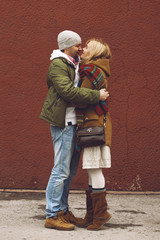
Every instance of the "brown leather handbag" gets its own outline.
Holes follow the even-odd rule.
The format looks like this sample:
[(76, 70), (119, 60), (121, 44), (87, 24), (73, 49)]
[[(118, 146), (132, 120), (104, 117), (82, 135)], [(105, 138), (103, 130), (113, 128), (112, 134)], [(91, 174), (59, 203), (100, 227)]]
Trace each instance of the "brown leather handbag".
[(77, 129), (76, 133), (77, 137), (77, 142), (79, 146), (84, 147), (100, 146), (105, 144), (105, 129), (106, 115), (104, 118), (104, 126), (89, 127), (85, 128)]

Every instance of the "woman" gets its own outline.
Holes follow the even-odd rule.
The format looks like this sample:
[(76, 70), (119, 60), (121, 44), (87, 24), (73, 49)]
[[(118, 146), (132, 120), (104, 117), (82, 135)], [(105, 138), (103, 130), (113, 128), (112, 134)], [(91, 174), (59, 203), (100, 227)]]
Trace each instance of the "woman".
[[(96, 107), (95, 105), (79, 106), (77, 108), (77, 123), (78, 127), (86, 128), (84, 127), (103, 126), (104, 124), (104, 118), (106, 115), (105, 132), (105, 145), (101, 146), (91, 147), (87, 147), (83, 149), (82, 162), (82, 168), (87, 170), (89, 178), (89, 187), (86, 191), (86, 200), (87, 212), (84, 219), (77, 218), (77, 226), (82, 227), (87, 227), (87, 230), (97, 230), (101, 228), (111, 217), (111, 216), (107, 210), (106, 194), (105, 185), (105, 180), (104, 176), (102, 172), (102, 168), (111, 168), (111, 157), (110, 153), (111, 141), (111, 122), (110, 115), (108, 111), (108, 103), (106, 100), (105, 102), (101, 102)], [(109, 60), (111, 57), (111, 52), (109, 46), (101, 40), (97, 39), (88, 40), (81, 56), (82, 61), (82, 65), (80, 68), (80, 87), (83, 87), (93, 89), (108, 88), (107, 77), (110, 75)]]

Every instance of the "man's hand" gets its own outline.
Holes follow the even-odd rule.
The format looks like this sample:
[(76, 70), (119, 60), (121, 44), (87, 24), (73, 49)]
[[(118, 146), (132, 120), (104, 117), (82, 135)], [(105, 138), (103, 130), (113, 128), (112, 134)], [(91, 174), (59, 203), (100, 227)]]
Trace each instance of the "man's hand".
[(104, 89), (100, 89), (100, 100), (102, 101), (106, 100), (109, 96), (109, 94), (107, 90), (103, 88)]

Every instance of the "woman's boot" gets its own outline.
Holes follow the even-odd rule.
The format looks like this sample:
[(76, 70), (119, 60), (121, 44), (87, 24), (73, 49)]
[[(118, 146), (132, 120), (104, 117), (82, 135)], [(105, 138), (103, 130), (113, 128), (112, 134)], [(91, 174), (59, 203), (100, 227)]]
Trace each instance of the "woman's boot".
[(93, 213), (92, 200), (91, 196), (92, 190), (86, 190), (86, 207), (87, 211), (84, 219), (82, 218), (77, 218), (77, 221), (76, 226), (81, 227), (86, 227), (91, 224), (92, 224), (93, 220)]
[(108, 212), (107, 211), (106, 191), (102, 192), (94, 193), (91, 194), (92, 199), (93, 211), (94, 211), (93, 218), (93, 224), (89, 225), (87, 228), (87, 230), (99, 230), (111, 217), (110, 213)]

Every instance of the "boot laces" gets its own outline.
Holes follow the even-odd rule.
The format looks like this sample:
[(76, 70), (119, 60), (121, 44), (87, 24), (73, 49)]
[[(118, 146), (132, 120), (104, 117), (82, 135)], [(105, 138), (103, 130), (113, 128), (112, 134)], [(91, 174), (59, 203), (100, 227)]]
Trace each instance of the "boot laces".
[(60, 212), (59, 216), (59, 220), (60, 218), (61, 222), (67, 223), (67, 222), (64, 217), (62, 212), (61, 214)]

